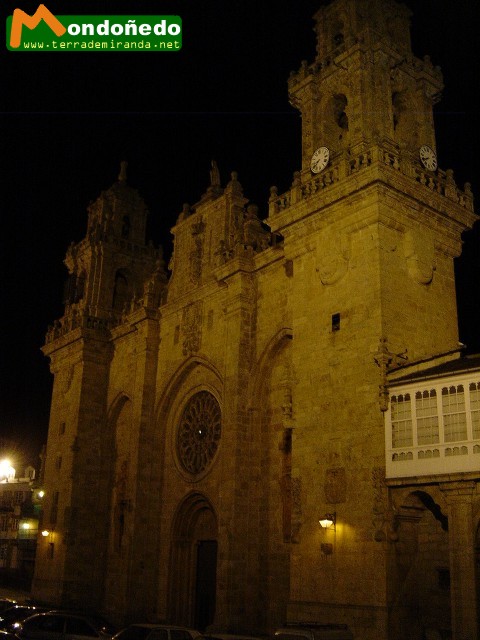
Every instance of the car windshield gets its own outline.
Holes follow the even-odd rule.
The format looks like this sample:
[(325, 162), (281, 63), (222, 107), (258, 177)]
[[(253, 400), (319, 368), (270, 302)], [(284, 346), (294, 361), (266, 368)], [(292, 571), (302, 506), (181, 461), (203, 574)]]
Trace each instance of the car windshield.
[(119, 630), (113, 626), (105, 619), (101, 616), (94, 614), (84, 612), (80, 610), (62, 610), (52, 609), (48, 611), (51, 615), (62, 616), (69, 619), (83, 619), (88, 624), (94, 628), (96, 633), (112, 636)]
[(13, 621), (18, 621), (24, 619), (29, 616), (34, 614), (36, 611), (34, 607), (29, 607), (15, 606), (17, 607), (12, 607), (2, 612), (1, 616), (1, 620), (7, 623)]
[(121, 640), (144, 640), (152, 632), (152, 628), (145, 627), (133, 625), (126, 628), (121, 631), (116, 635), (116, 639)]

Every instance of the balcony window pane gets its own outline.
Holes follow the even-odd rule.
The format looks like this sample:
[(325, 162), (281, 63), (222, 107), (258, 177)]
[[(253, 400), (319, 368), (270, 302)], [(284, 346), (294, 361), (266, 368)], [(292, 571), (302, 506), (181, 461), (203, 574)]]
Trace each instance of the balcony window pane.
[(442, 408), (444, 419), (444, 434), (445, 442), (455, 442), (467, 439), (467, 430), (465, 406), (465, 399), (463, 386), (459, 384), (458, 388), (454, 386), (442, 388)]
[(434, 444), (439, 442), (439, 426), (436, 393), (434, 389), (429, 391), (417, 392), (416, 397), (417, 431), (417, 439), (419, 445)]
[(394, 448), (412, 446), (413, 442), (412, 429), (411, 400), (409, 393), (404, 395), (392, 396), (391, 401), (392, 431), (392, 443)]
[(473, 439), (480, 439), (480, 383), (470, 383), (470, 403), (472, 420), (473, 434)]

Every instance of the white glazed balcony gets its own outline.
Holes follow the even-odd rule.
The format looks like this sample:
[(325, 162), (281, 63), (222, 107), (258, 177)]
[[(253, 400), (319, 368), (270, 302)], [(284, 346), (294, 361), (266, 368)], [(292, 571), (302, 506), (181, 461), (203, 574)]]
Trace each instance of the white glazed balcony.
[(386, 440), (386, 477), (390, 479), (474, 472), (480, 471), (480, 371), (453, 374), (440, 378), (416, 380), (411, 382), (393, 383), (390, 389), (390, 406), (385, 414)]

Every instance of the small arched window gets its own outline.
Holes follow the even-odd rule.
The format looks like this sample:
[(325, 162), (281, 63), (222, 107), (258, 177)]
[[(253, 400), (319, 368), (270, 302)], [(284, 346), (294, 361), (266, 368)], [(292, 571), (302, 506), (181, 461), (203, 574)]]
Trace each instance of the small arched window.
[(73, 303), (75, 300), (75, 294), (76, 278), (75, 274), (69, 274), (64, 284), (63, 299), (63, 304), (67, 305)]
[(128, 291), (129, 289), (127, 277), (123, 270), (118, 270), (115, 275), (113, 298), (112, 306), (115, 311), (123, 312), (126, 306), (128, 299)]
[(344, 42), (344, 37), (343, 33), (339, 32), (335, 34), (333, 39), (334, 41), (334, 46), (337, 47), (343, 44)]
[(122, 219), (122, 225), (121, 234), (122, 238), (126, 239), (129, 238), (130, 234), (131, 226), (130, 218), (128, 215), (124, 215)]
[(345, 40), (344, 33), (344, 22), (338, 15), (337, 18), (330, 33), (332, 34), (332, 44), (334, 50), (343, 45)]
[(402, 92), (394, 92), (392, 96), (392, 100), (393, 122), (394, 130), (396, 131), (402, 119), (402, 114), (406, 111), (405, 98)]
[(77, 276), (75, 295), (75, 302), (79, 301), (83, 298), (85, 290), (86, 275), (84, 271), (83, 271)]
[(333, 105), (334, 117), (337, 124), (342, 130), (348, 131), (349, 126), (348, 117), (346, 109), (348, 102), (347, 97), (343, 94), (336, 94), (333, 99)]

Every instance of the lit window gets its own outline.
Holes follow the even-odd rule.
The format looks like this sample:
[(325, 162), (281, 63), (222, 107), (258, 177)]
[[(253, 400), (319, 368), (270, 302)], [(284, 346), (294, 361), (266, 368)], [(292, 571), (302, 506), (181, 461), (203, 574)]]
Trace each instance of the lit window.
[(444, 419), (444, 434), (445, 442), (455, 442), (467, 439), (467, 430), (465, 406), (465, 398), (463, 385), (459, 385), (458, 387), (452, 386), (448, 388), (444, 387), (442, 390), (442, 407)]
[(413, 442), (412, 429), (411, 399), (409, 394), (392, 396), (391, 403), (392, 429), (393, 448), (412, 446)]
[(417, 392), (415, 397), (416, 401), (417, 429), (417, 443), (420, 445), (439, 443), (439, 427), (437, 403), (436, 391), (434, 389), (430, 391), (426, 390), (422, 392)]
[(470, 390), (470, 403), (472, 420), (473, 434), (473, 439), (480, 439), (480, 382), (478, 383), (471, 383), (469, 388)]

